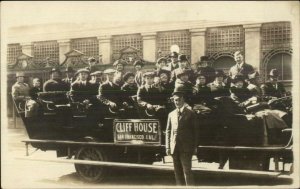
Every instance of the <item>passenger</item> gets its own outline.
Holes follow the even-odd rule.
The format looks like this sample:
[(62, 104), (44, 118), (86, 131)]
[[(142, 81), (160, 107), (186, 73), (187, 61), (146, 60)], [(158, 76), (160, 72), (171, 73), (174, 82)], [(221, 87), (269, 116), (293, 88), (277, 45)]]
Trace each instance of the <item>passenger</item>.
[(248, 84), (247, 87), (250, 92), (252, 95), (253, 96), (257, 96), (259, 98), (261, 97), (262, 93), (260, 86), (261, 86), (261, 79), (258, 72), (256, 72), (258, 71), (254, 72), (248, 75), (248, 79), (246, 80)]
[(223, 82), (224, 80), (225, 75), (223, 71), (224, 70), (216, 70), (215, 75), (215, 80), (207, 85), (209, 87), (210, 87), (212, 93), (212, 97), (214, 98), (216, 97), (229, 96), (229, 90), (225, 83)]
[(181, 73), (183, 69), (184, 70), (188, 70), (190, 72), (186, 72), (189, 76), (190, 78), (192, 71), (193, 70), (188, 69), (188, 63), (189, 63), (186, 55), (179, 55), (178, 57), (179, 67), (171, 72), (171, 76), (170, 83), (174, 84), (176, 80), (178, 77), (178, 73)]
[(125, 104), (123, 103), (126, 106), (133, 106), (133, 99), (131, 97), (137, 94), (138, 87), (137, 86), (134, 79), (135, 75), (131, 72), (126, 72), (128, 73), (125, 73), (123, 79), (125, 82), (123, 86), (121, 87), (122, 93), (124, 96), (124, 100)]
[(38, 94), (36, 93), (42, 92), (41, 82), (40, 78), (34, 78), (33, 81), (33, 87), (30, 88), (29, 92), (29, 96), (30, 96), (32, 100), (37, 100)]
[(269, 81), (262, 85), (261, 87), (262, 91), (262, 95), (265, 97), (271, 97), (280, 98), (285, 96), (286, 91), (284, 86), (282, 83), (278, 82), (279, 73), (277, 69), (272, 69), (270, 72), (269, 77)]
[(89, 81), (92, 85), (93, 83), (94, 88), (93, 92), (94, 90), (97, 94), (98, 92), (99, 87), (103, 82), (103, 72), (101, 71), (96, 71), (90, 74), (91, 78), (91, 80)]
[(113, 82), (115, 72), (117, 72), (113, 69), (106, 69), (103, 73), (106, 75), (107, 79), (104, 83), (100, 85), (99, 90), (98, 97), (101, 102), (105, 105), (109, 106), (111, 108), (116, 109), (121, 107), (122, 105), (122, 97), (121, 88)]
[(243, 106), (246, 104), (242, 104), (246, 101), (251, 97), (251, 94), (249, 90), (248, 90), (244, 81), (244, 76), (242, 75), (236, 75), (233, 79), (232, 81), (234, 86), (233, 85), (230, 89), (230, 96), (232, 100), (241, 106)]
[(196, 104), (201, 104), (205, 105), (211, 102), (212, 100), (211, 94), (211, 90), (210, 87), (207, 86), (206, 77), (207, 76), (203, 73), (201, 72), (197, 74), (196, 83), (193, 89), (193, 93), (194, 97), (193, 98), (193, 102)]
[(177, 72), (177, 78), (175, 83), (174, 92), (175, 90), (179, 90), (183, 92), (184, 92), (185, 97), (186, 101), (187, 104), (192, 107), (193, 105), (193, 85), (189, 80), (189, 76), (191, 72), (191, 70), (187, 69), (183, 69)]
[(172, 52), (169, 56), (169, 57), (171, 60), (170, 64), (169, 62), (168, 68), (167, 70), (171, 71), (171, 72), (179, 67), (178, 62), (178, 53), (176, 52)]
[(66, 83), (71, 87), (71, 84), (75, 81), (74, 76), (74, 71), (72, 67), (67, 67), (65, 71), (66, 77), (63, 79), (61, 80)]
[(52, 68), (51, 72), (50, 70), (51, 78), (52, 79), (50, 79), (44, 83), (43, 87), (43, 91), (45, 92), (56, 91), (68, 91), (70, 89), (69, 85), (62, 81), (61, 78), (62, 74), (59, 68)]
[(12, 95), (15, 100), (26, 100), (24, 99), (28, 98), (29, 92), (29, 85), (24, 82), (25, 76), (26, 75), (22, 72), (17, 72), (16, 75), (16, 79), (17, 79), (16, 83), (12, 86)]
[(169, 82), (170, 78), (170, 72), (167, 70), (160, 70), (162, 71), (158, 72), (158, 76), (160, 79), (160, 84), (162, 93), (164, 97), (163, 98), (167, 100), (171, 97), (172, 93), (174, 90), (174, 86)]
[(123, 79), (124, 73), (124, 67), (126, 64), (126, 62), (124, 60), (120, 59), (118, 60), (116, 60), (113, 64), (114, 68), (115, 66), (116, 72), (113, 74), (119, 78), (121, 78), (121, 82), (120, 85), (122, 86), (124, 83)]
[(215, 78), (215, 69), (210, 66), (211, 65), (211, 61), (210, 61), (209, 57), (205, 56), (201, 56), (200, 59), (199, 65), (200, 67), (198, 69), (198, 73), (201, 72), (205, 77), (207, 81), (205, 82), (209, 83), (213, 82)]
[(236, 65), (232, 66), (229, 71), (229, 75), (232, 80), (236, 75), (240, 74), (241, 75), (246, 79), (250, 73), (253, 73), (254, 71), (253, 67), (251, 65), (244, 62), (244, 58), (241, 52), (240, 51), (236, 51), (234, 54), (234, 58), (236, 62)]
[(89, 72), (90, 73), (88, 69), (80, 69), (76, 72), (75, 76), (79, 79), (72, 83), (70, 92), (72, 97), (75, 102), (82, 102), (86, 100), (94, 100), (93, 97), (94, 95), (94, 98), (97, 94), (97, 92), (95, 89), (94, 84), (93, 84), (88, 81), (89, 76)]
[(153, 72), (147, 72), (143, 75), (144, 77), (145, 85), (141, 86), (138, 90), (137, 95), (137, 100), (140, 106), (146, 109), (152, 110), (155, 109), (154, 105), (162, 105), (165, 103), (157, 100), (160, 93), (159, 89), (158, 88), (154, 86), (154, 77), (155, 73)]
[(138, 61), (135, 61), (133, 65), (136, 71), (134, 81), (135, 79), (135, 83), (137, 84), (137, 87), (141, 87), (143, 84), (143, 73), (142, 69), (144, 65), (144, 63), (140, 60), (136, 60)]
[(158, 59), (156, 63), (155, 75), (158, 76), (159, 76), (160, 71), (162, 70), (166, 70), (166, 71), (171, 73), (171, 72), (167, 70), (167, 59), (163, 57), (162, 57)]

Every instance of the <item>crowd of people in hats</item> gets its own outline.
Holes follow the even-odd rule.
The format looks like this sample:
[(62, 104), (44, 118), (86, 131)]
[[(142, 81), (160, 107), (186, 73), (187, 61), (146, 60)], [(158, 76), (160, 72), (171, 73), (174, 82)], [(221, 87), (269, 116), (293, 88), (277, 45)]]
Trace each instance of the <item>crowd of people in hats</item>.
[(186, 55), (173, 52), (167, 57), (162, 57), (157, 60), (154, 71), (143, 71), (144, 64), (142, 60), (138, 60), (134, 62), (135, 72), (124, 72), (125, 61), (121, 60), (116, 60), (113, 64), (115, 69), (111, 68), (103, 70), (96, 70), (93, 63), (95, 59), (89, 59), (90, 67), (80, 69), (75, 72), (71, 67), (67, 67), (65, 71), (66, 78), (62, 78), (62, 71), (58, 68), (53, 68), (50, 72), (51, 78), (41, 86), (41, 80), (34, 77), (32, 87), (24, 82), (25, 74), (20, 72), (16, 74), (17, 81), (12, 87), (12, 96), (16, 99), (29, 98), (35, 100), (38, 92), (65, 91), (70, 91), (71, 94), (82, 94), (77, 100), (89, 100), (89, 96), (97, 96), (97, 99), (102, 103), (113, 108), (120, 107), (126, 105), (132, 105), (132, 96), (135, 96), (140, 107), (147, 109), (155, 109), (157, 105), (163, 106), (169, 101), (173, 92), (183, 92), (188, 107), (192, 107), (196, 104), (209, 104), (211, 100), (217, 97), (228, 96), (241, 107), (253, 102), (250, 100), (262, 101), (266, 98), (282, 98), (286, 93), (285, 89), (282, 83), (278, 82), (279, 74), (278, 70), (272, 69), (269, 74), (269, 81), (262, 83), (259, 73), (249, 64), (245, 63), (241, 51), (234, 52), (234, 58), (237, 64), (230, 68), (229, 73), (226, 75), (223, 70), (215, 70), (211, 65), (212, 63), (207, 56), (202, 56), (197, 63), (191, 65)]

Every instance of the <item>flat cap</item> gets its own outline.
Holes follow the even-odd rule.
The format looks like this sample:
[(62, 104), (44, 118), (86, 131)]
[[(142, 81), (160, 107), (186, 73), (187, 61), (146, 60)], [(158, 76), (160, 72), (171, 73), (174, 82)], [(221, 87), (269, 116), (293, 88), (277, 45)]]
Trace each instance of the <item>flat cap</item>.
[(154, 77), (155, 75), (155, 73), (151, 71), (147, 71), (149, 72), (145, 72), (143, 75), (143, 77)]
[(178, 56), (178, 61), (188, 61), (188, 59), (186, 55), (182, 54)]
[(92, 73), (91, 72), (90, 76), (101, 75), (104, 73), (101, 71), (96, 71)]
[(75, 73), (75, 77), (76, 76), (80, 73), (84, 72), (88, 74), (90, 73), (90, 70), (85, 68), (81, 69), (80, 69)]
[(103, 71), (105, 72), (102, 73), (107, 74), (112, 74), (116, 72), (116, 70), (110, 68)]
[(123, 80), (126, 81), (127, 81), (128, 78), (132, 76), (133, 77), (135, 77), (134, 73), (130, 72), (126, 72), (123, 77)]
[(134, 66), (139, 65), (144, 66), (144, 63), (140, 60), (136, 60), (133, 65)]
[(16, 75), (16, 77), (25, 77), (25, 73), (23, 72), (17, 72)]

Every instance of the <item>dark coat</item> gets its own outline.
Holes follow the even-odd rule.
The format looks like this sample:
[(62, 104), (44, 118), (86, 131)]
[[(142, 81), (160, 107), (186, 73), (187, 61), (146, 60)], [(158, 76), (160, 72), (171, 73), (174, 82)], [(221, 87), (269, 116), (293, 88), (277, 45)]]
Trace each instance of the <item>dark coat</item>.
[(247, 100), (252, 97), (252, 93), (248, 90), (250, 89), (244, 88), (246, 87), (242, 88), (231, 87), (230, 90), (231, 94), (232, 94), (236, 97), (238, 98), (236, 99), (232, 99), (237, 103), (241, 103)]
[(194, 89), (193, 92), (193, 103), (196, 104), (208, 103), (211, 102), (212, 98), (211, 94), (211, 90), (208, 86), (204, 85), (198, 85), (196, 84), (193, 89)]
[(123, 101), (124, 101), (124, 97), (122, 96), (122, 92), (120, 87), (117, 85), (113, 83), (112, 82), (112, 86), (108, 83), (110, 82), (106, 82), (102, 84), (101, 84), (99, 88), (99, 96), (100, 100), (103, 104), (108, 105), (110, 101), (116, 103), (117, 106), (121, 106)]
[(42, 92), (42, 88), (33, 87), (29, 89), (29, 96), (30, 96), (32, 100), (36, 100), (38, 96), (38, 94), (36, 93)]
[(76, 81), (72, 83), (71, 88), (71, 96), (73, 97), (74, 101), (82, 101), (88, 99), (90, 100), (94, 98), (97, 94), (97, 90), (95, 86), (95, 84), (93, 84), (88, 81), (86, 81), (86, 84), (82, 84), (82, 82), (78, 81)]
[(277, 83), (277, 87), (272, 85), (272, 83), (268, 82), (264, 84), (261, 87), (262, 91), (262, 95), (265, 96), (270, 96), (279, 98), (283, 97), (286, 91), (284, 85), (282, 83), (278, 82)]
[(203, 74), (204, 74), (204, 75), (206, 78), (206, 83), (209, 83), (214, 81), (215, 77), (215, 69), (209, 66), (205, 66), (207, 67), (200, 67), (198, 70), (198, 74), (199, 72)]
[(183, 152), (192, 153), (197, 146), (198, 144), (198, 128), (197, 121), (195, 113), (191, 110), (185, 107), (178, 120), (178, 114), (177, 109), (176, 109), (170, 113), (169, 112), (166, 131), (166, 148), (171, 150), (171, 154), (173, 154), (176, 147), (180, 148)]
[(137, 94), (138, 87), (137, 86), (134, 82), (134, 84), (130, 84), (126, 83), (121, 87), (122, 93), (124, 97), (125, 103), (126, 101), (129, 105), (133, 105), (133, 101), (131, 97)]
[(192, 83), (188, 81), (189, 82), (184, 82), (179, 79), (177, 80), (176, 81), (174, 91), (183, 91), (184, 93), (185, 100), (191, 107), (194, 104), (193, 99), (193, 85)]
[(71, 88), (71, 84), (76, 80), (73, 78), (65, 78), (61, 80), (69, 86), (69, 91)]
[(69, 91), (70, 87), (70, 86), (61, 80), (57, 80), (49, 79), (49, 80), (45, 82), (43, 86), (43, 90), (44, 92), (59, 91)]
[(147, 104), (156, 105), (164, 105), (165, 102), (162, 99), (161, 93), (158, 88), (152, 85), (153, 86), (147, 87), (145, 84), (138, 89), (137, 96), (138, 101), (140, 106), (145, 107), (146, 107)]
[(212, 96), (213, 98), (218, 97), (225, 96), (229, 96), (230, 94), (229, 89), (225, 84), (224, 82), (223, 85), (218, 86), (214, 84), (216, 83), (213, 82), (211, 83), (210, 83), (206, 86), (210, 87)]
[(244, 79), (248, 78), (248, 76), (249, 74), (254, 72), (254, 71), (253, 67), (249, 64), (244, 63), (242, 67), (240, 69), (237, 64), (231, 67), (229, 71), (229, 75), (232, 79), (235, 75), (242, 75), (246, 78)]

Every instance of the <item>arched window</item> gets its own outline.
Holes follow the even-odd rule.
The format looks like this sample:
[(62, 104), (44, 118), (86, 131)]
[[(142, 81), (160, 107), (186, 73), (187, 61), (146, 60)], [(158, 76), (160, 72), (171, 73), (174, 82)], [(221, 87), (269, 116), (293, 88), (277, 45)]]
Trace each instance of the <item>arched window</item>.
[(218, 58), (213, 62), (212, 67), (216, 69), (222, 69), (227, 75), (229, 71), (229, 70), (232, 66), (236, 64), (234, 59), (232, 57), (228, 56), (222, 56)]
[(275, 69), (276, 68), (279, 72), (280, 73), (279, 80), (292, 80), (292, 74), (291, 55), (287, 53), (278, 53), (274, 55), (273, 55), (267, 63), (267, 74), (269, 74), (271, 69)]

